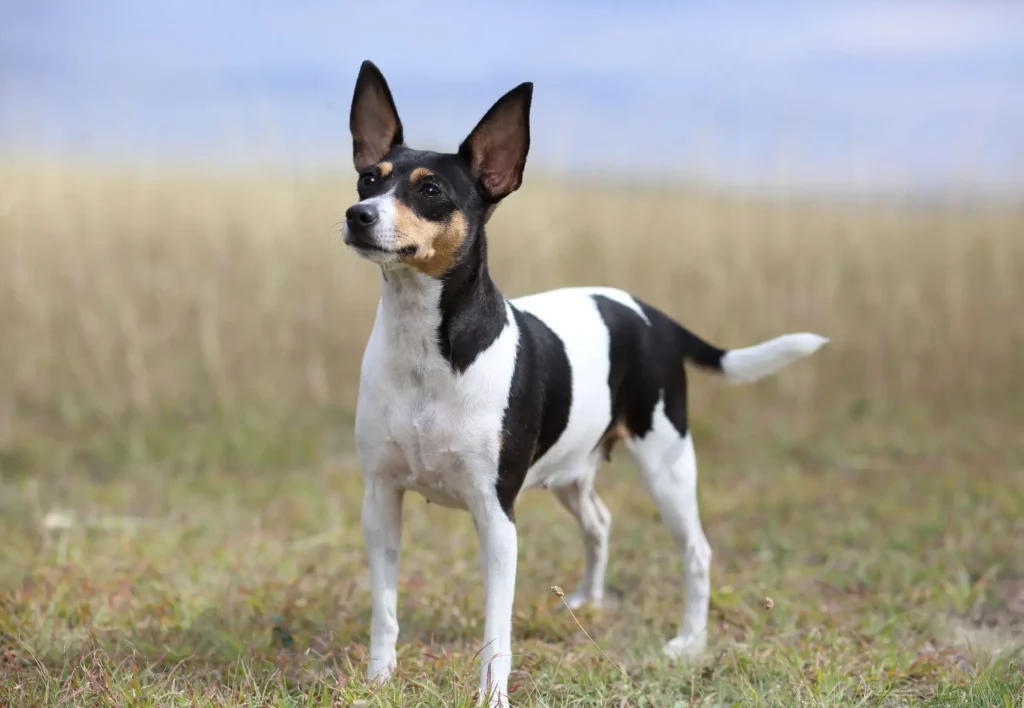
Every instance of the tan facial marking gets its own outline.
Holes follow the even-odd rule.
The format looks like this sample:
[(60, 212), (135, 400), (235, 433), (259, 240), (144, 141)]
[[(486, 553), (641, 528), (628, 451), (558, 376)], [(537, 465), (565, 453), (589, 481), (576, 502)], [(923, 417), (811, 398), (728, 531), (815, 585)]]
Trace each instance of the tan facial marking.
[(412, 172), (410, 176), (410, 182), (416, 182), (422, 179), (429, 177), (433, 175), (432, 171), (426, 168), (422, 167), (416, 167)]
[(462, 212), (454, 211), (447, 222), (437, 222), (421, 218), (411, 209), (400, 202), (396, 202), (396, 226), (399, 248), (415, 246), (417, 250), (413, 256), (403, 257), (402, 261), (431, 277), (439, 277), (449, 270), (453, 264), (456, 253), (467, 237), (467, 224)]
[(382, 179), (386, 178), (392, 173), (393, 169), (393, 164), (390, 162), (382, 162), (378, 164), (379, 175)]

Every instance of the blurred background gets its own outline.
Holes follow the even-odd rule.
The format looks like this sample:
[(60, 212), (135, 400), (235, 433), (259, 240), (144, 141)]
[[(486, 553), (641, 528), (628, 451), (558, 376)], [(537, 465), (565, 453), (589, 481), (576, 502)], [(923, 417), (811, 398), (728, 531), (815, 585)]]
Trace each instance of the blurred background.
[(365, 57), (383, 67), (409, 120), (409, 139), (417, 144), (453, 145), (494, 96), (525, 79), (536, 81), (534, 162), (562, 168), (668, 173), (742, 184), (875, 189), (979, 188), (1005, 190), (1020, 188), (1024, 114), (1024, 10), (1013, 2), (742, 2), (725, 4), (525, 2), (485, 8), (469, 2), (371, 4), (317, 1), (141, 4), (127, 0), (100, 0), (86, 4), (50, 1), (6, 3), (0, 41), (4, 86), (0, 138), (10, 150), (141, 160), (200, 158), (220, 162), (267, 160), (290, 165), (339, 167), (348, 155), (347, 110), (356, 70)]
[[(679, 561), (632, 471), (616, 461), (598, 482), (616, 519), (608, 584), (619, 609), (589, 620), (608, 651), (646, 677), (648, 690), (734, 701), (755, 689), (785, 705), (811, 704), (817, 690), (846, 706), (870, 696), (933, 696), (965, 686), (994, 700), (1019, 681), (1024, 626), (1024, 112), (1024, 4), (1012, 2), (543, 3), (201, 2), (6, 0), (0, 7), (0, 537), (0, 636), (8, 636), (5, 703), (76, 691), (76, 661), (127, 690), (183, 691), (195, 700), (228, 703), (261, 676), (282, 696), (296, 687), (360, 697), (356, 673), (369, 612), (357, 518), (362, 487), (350, 440), (359, 366), (379, 291), (379, 273), (340, 245), (341, 216), (355, 198), (347, 113), (359, 63), (372, 58), (388, 79), (412, 146), (452, 150), (499, 95), (525, 79), (535, 82), (531, 150), (524, 186), (499, 209), (488, 230), (494, 279), (509, 297), (564, 285), (603, 284), (628, 289), (721, 346), (740, 346), (788, 331), (817, 331), (832, 339), (816, 357), (753, 387), (737, 389), (695, 372), (691, 394), (705, 524), (715, 555), (715, 670), (695, 676), (647, 666), (649, 651), (677, 614)], [(475, 543), (468, 519), (409, 499), (406, 525), (413, 547), (402, 567), (416, 593), (403, 594), (403, 638), (446, 647), (440, 664), (410, 650), (411, 671), (443, 694), (473, 659), (481, 618)], [(595, 684), (553, 680), (544, 697), (573, 701), (622, 682), (546, 603), (547, 587), (578, 575), (582, 555), (569, 517), (545, 495), (530, 493), (522, 501), (517, 636), (536, 673), (597, 670)], [(184, 688), (159, 668), (190, 656)], [(142, 656), (142, 686), (126, 661)], [(625, 684), (597, 702), (630, 697)], [(281, 646), (306, 650), (283, 661)]]

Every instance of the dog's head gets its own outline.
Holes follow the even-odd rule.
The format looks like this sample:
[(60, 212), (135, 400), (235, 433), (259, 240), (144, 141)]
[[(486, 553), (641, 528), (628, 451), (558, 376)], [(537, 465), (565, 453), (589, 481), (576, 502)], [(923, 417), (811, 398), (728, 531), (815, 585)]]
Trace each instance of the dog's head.
[(370, 61), (363, 62), (356, 82), (350, 116), (354, 163), (358, 174), (358, 202), (347, 210), (342, 240), (364, 257), (382, 265), (405, 265), (435, 278), (441, 278), (463, 259), (474, 239), (482, 238), (482, 227), (500, 201), (520, 187), (529, 147), (529, 116), (533, 85), (527, 81), (505, 94), (488, 111), (454, 154), (415, 150), (404, 145), (403, 129), (389, 88), (379, 69)]

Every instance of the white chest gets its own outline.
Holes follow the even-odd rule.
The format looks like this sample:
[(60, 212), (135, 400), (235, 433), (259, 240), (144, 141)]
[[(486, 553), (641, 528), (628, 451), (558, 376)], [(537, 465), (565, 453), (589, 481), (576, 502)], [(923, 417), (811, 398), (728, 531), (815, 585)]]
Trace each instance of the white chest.
[(439, 353), (436, 344), (437, 323), (428, 313), (408, 308), (396, 312), (383, 297), (364, 358), (356, 420), (356, 442), (364, 474), (403, 489), (419, 492), (430, 501), (446, 506), (465, 508), (477, 492), (492, 487), (496, 481), (502, 421), (514, 368), (518, 331), (510, 311), (509, 324), (496, 341), (462, 373), (455, 373)]
[(473, 478), (487, 476), (491, 468), (496, 469), (498, 452), (497, 434), (500, 429), (500, 419), (496, 421), (484, 411), (473, 411), (474, 406), (457, 390), (448, 390), (439, 395), (417, 389), (395, 389), (383, 413), (385, 422), (381, 429), (387, 439), (378, 439), (374, 444), (390, 452), (377, 472), (395, 486), (419, 492), (431, 501), (448, 506), (465, 506), (464, 493), (467, 488), (475, 486)]

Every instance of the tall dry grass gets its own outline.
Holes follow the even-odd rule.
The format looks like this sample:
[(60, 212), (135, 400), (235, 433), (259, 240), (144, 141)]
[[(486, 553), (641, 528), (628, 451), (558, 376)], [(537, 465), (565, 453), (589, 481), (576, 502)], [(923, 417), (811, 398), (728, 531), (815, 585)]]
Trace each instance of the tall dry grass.
[[(170, 410), (199, 415), (215, 408), (261, 405), (285, 411), (352, 408), (361, 355), (379, 291), (377, 270), (343, 249), (337, 236), (340, 217), (355, 195), (351, 176), (226, 175), (9, 163), (0, 172), (0, 441), (26, 429)], [(490, 227), (491, 271), (507, 296), (570, 284), (605, 284), (627, 288), (718, 344), (736, 346), (786, 331), (811, 330), (827, 334), (833, 342), (801, 375), (782, 379), (765, 390), (805, 407), (808, 415), (866, 405), (916, 408), (933, 415), (967, 408), (1016, 416), (1024, 393), (1024, 210), (1014, 207), (901, 206), (893, 203), (808, 203), (688, 190), (579, 186), (528, 175), (525, 188), (500, 208)], [(695, 395), (713, 407), (716, 389), (698, 383)]]
[[(336, 229), (354, 194), (352, 177), (150, 172), (0, 162), (0, 655), (0, 705), (71, 703), (237, 705), (254, 695), (291, 704), (421, 700), (426, 705), (470, 705), (483, 619), (477, 545), (470, 518), (407, 499), (400, 598), (402, 678), (380, 692), (361, 681), (370, 603), (359, 527), (360, 475), (347, 449), (359, 364), (378, 296), (378, 273), (341, 246)], [(702, 519), (714, 550), (712, 663), (695, 671), (655, 660), (678, 615), (681, 560), (635, 473), (614, 462), (598, 484), (614, 517), (607, 611), (580, 620), (602, 650), (574, 641), (575, 622), (550, 608), (549, 587), (571, 583), (581, 567), (578, 531), (552, 497), (539, 493), (518, 507), (521, 557), (516, 593), (517, 705), (615, 705), (640, 700), (615, 667), (620, 664), (660, 706), (690, 700), (804, 705), (1002, 703), (1020, 684), (1020, 613), (1024, 427), (1024, 210), (1018, 208), (805, 203), (679, 188), (572, 185), (529, 174), (525, 188), (497, 211), (490, 230), (492, 270), (508, 296), (569, 284), (602, 283), (628, 288), (718, 344), (739, 346), (789, 330), (815, 330), (833, 338), (829, 347), (777, 377), (736, 392), (709, 375), (691, 377), (700, 464)]]

